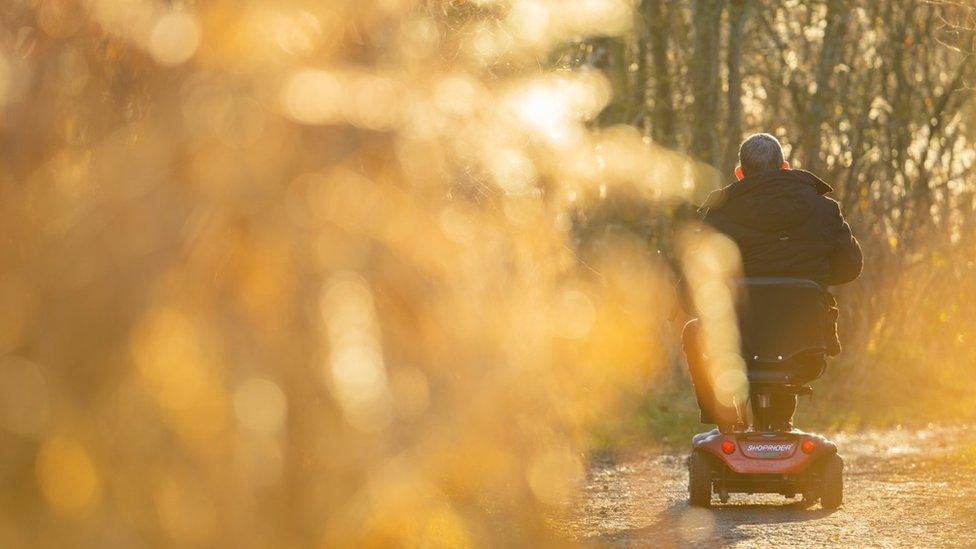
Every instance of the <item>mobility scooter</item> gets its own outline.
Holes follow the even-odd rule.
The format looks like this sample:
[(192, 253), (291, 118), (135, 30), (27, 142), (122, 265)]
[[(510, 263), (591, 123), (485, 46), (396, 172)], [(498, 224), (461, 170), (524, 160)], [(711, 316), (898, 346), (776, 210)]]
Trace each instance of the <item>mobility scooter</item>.
[(804, 502), (811, 505), (818, 499), (824, 509), (839, 508), (843, 499), (843, 462), (834, 444), (823, 437), (792, 428), (789, 418), (777, 417), (771, 405), (777, 399), (794, 399), (798, 396), (812, 394), (812, 388), (806, 384), (822, 376), (826, 367), (827, 346), (826, 329), (829, 315), (825, 292), (817, 283), (809, 280), (782, 278), (746, 278), (738, 281), (738, 321), (749, 386), (748, 403), (735, 403), (739, 421), (731, 428), (717, 429), (693, 436), (693, 449), (689, 459), (689, 503), (694, 506), (710, 506), (714, 492), (722, 503), (727, 503), (731, 493), (775, 493), (792, 499), (801, 494)]

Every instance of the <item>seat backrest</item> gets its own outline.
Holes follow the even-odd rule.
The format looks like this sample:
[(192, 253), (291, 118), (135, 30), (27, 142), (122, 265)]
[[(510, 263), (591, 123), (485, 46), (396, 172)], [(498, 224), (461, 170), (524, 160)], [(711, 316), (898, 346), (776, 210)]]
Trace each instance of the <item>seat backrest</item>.
[(745, 278), (738, 281), (737, 309), (743, 354), (748, 360), (758, 356), (759, 362), (783, 362), (799, 355), (825, 353), (826, 308), (824, 291), (816, 282), (804, 279), (763, 277), (759, 278)]

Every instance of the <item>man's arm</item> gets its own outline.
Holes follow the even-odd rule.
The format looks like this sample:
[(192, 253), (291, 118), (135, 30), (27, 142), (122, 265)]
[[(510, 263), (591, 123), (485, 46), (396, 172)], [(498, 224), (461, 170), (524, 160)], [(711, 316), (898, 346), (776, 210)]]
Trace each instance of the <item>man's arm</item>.
[(863, 265), (863, 257), (861, 247), (852, 233), (850, 226), (844, 219), (840, 211), (839, 204), (831, 199), (830, 203), (831, 215), (831, 241), (832, 247), (828, 257), (830, 268), (830, 276), (827, 281), (827, 285), (838, 285), (853, 281), (860, 275)]

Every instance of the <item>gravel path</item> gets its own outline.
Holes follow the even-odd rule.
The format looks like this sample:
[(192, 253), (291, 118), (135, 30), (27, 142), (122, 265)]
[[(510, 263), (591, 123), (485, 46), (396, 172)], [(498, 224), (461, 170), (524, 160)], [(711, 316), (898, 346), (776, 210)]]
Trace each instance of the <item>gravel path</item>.
[(670, 547), (700, 544), (742, 546), (856, 546), (889, 547), (976, 546), (976, 427), (967, 428), (887, 431), (832, 435), (845, 459), (845, 504), (833, 513), (817, 506), (807, 508), (777, 495), (753, 495), (733, 494), (730, 503), (703, 510), (687, 506), (687, 472), (683, 455), (643, 454), (614, 463), (597, 463), (588, 470), (585, 490), (567, 516), (555, 520), (560, 529), (576, 540), (601, 545)]

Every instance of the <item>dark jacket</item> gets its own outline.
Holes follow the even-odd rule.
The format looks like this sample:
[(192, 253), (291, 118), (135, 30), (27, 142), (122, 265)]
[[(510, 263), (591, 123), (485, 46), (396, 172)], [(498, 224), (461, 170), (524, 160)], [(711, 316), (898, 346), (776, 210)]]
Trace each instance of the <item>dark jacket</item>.
[(704, 222), (734, 240), (741, 254), (744, 272), (746, 277), (777, 276), (812, 279), (824, 286), (847, 283), (858, 277), (862, 268), (862, 252), (848, 225), (844, 220), (837, 202), (825, 196), (832, 188), (812, 173), (801, 170), (775, 170), (748, 177), (711, 193), (699, 211)]

